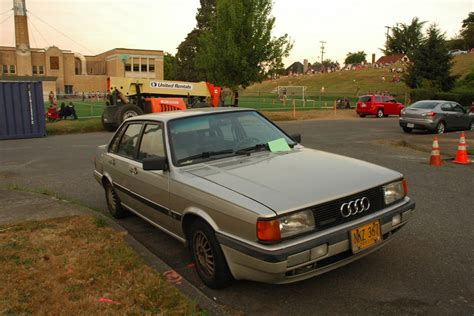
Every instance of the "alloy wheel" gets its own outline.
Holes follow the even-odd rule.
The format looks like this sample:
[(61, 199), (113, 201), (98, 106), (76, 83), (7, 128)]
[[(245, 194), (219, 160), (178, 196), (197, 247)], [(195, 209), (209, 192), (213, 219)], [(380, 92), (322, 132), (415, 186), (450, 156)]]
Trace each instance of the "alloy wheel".
[(213, 253), (210, 242), (205, 234), (201, 231), (197, 231), (194, 236), (194, 240), (193, 240), (195, 256), (197, 259), (197, 263), (202, 271), (203, 272), (210, 277), (214, 276), (215, 270), (215, 262)]

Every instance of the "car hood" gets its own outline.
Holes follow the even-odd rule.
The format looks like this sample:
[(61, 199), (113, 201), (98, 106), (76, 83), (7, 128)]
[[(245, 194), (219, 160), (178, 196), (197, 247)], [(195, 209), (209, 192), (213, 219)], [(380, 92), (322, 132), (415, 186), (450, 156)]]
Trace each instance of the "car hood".
[(246, 157), (240, 157), (204, 163), (187, 170), (191, 174), (243, 195), (260, 203), (280, 214), (329, 201), (349, 195), (399, 179), (403, 175), (392, 170), (366, 162), (342, 156), (301, 147), (286, 153), (259, 152)]

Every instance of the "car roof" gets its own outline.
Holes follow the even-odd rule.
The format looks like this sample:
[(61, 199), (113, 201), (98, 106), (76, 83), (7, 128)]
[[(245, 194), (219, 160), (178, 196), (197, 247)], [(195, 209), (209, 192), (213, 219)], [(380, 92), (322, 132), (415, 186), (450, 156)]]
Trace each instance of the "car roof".
[(255, 111), (255, 109), (246, 108), (226, 107), (210, 107), (208, 108), (200, 108), (183, 110), (154, 113), (137, 116), (127, 119), (127, 121), (144, 120), (155, 120), (165, 122), (175, 119), (180, 118), (189, 117), (207, 114), (218, 113), (236, 112), (243, 111)]

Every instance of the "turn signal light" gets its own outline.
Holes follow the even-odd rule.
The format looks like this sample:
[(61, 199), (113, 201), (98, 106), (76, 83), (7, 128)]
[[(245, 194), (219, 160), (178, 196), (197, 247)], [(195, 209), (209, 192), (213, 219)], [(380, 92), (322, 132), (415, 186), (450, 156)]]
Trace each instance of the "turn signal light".
[(270, 242), (271, 241), (278, 241), (281, 239), (280, 228), (280, 224), (278, 220), (272, 220), (270, 221), (257, 221), (257, 236), (260, 241)]

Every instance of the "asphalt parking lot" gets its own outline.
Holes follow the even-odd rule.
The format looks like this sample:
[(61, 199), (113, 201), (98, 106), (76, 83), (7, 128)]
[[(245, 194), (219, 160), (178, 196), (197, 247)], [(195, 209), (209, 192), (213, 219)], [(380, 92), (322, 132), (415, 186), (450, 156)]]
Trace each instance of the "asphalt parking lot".
[[(300, 132), (305, 146), (365, 160), (402, 172), (408, 181), (409, 194), (417, 203), (416, 213), (408, 224), (393, 241), (379, 251), (349, 265), (312, 279), (290, 285), (272, 285), (241, 281), (226, 289), (217, 291), (205, 288), (189, 264), (191, 259), (181, 244), (134, 216), (118, 221), (133, 236), (211, 298), (232, 312), (254, 315), (280, 315), (347, 314), (351, 313), (362, 314), (474, 314), (474, 215), (474, 165), (457, 165), (447, 161), (439, 168), (428, 166), (429, 153), (403, 146), (396, 146), (385, 141), (400, 138), (419, 141), (424, 137), (429, 141), (432, 137), (421, 134), (404, 135), (394, 118), (338, 121), (308, 121), (279, 123), (281, 127), (290, 133)], [(92, 176), (93, 164), (92, 159), (96, 146), (109, 140), (111, 133), (93, 133), (81, 135), (55, 136), (44, 138), (0, 142), (0, 184), (5, 185), (17, 185), (28, 188), (54, 191), (67, 198), (104, 212), (106, 208), (103, 192)], [(467, 139), (474, 140), (474, 131), (465, 133)]]

